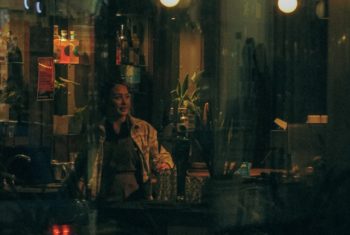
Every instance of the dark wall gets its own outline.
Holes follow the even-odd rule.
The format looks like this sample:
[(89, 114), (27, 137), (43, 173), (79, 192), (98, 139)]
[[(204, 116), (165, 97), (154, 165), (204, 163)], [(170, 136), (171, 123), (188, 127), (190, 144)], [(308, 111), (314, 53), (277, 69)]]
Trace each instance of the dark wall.
[(350, 61), (350, 45), (349, 38), (350, 16), (350, 2), (346, 0), (339, 0), (337, 1), (333, 1), (330, 5), (329, 32), (329, 43), (328, 50), (329, 54), (328, 61), (329, 68), (328, 77), (328, 102), (329, 124), (329, 137), (328, 141), (329, 147), (328, 155), (331, 162), (342, 167), (348, 167), (350, 164), (350, 147), (349, 143), (350, 135), (350, 121), (349, 117), (350, 111), (350, 94), (349, 90), (350, 84), (349, 73), (350, 75), (350, 69), (349, 65)]
[(317, 17), (315, 11), (316, 1), (298, 1), (299, 5), (296, 11), (290, 14), (285, 14), (279, 11), (276, 5), (274, 20), (274, 66), (275, 112), (277, 116), (293, 123), (297, 122), (304, 123), (308, 114), (326, 114), (326, 89), (327, 85), (326, 81), (327, 73), (327, 27), (328, 21)]

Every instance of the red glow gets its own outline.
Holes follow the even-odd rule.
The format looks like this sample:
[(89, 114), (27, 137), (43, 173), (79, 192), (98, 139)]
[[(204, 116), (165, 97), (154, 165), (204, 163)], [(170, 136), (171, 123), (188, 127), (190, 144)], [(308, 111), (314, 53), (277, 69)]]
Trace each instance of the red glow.
[(52, 228), (52, 235), (59, 235), (60, 233), (60, 229), (58, 225), (53, 225)]
[(70, 235), (71, 234), (70, 231), (70, 226), (66, 225), (62, 225), (61, 229), (62, 233), (62, 235)]
[(52, 228), (52, 235), (71, 235), (73, 234), (71, 228), (71, 226), (69, 225), (53, 225)]

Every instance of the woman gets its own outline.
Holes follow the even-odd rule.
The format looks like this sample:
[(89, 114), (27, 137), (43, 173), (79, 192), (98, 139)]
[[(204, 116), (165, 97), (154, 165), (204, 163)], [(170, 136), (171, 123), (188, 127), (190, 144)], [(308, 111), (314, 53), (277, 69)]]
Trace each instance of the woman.
[(150, 124), (143, 120), (134, 117), (130, 114), (131, 104), (131, 95), (127, 85), (121, 81), (115, 83), (110, 86), (109, 101), (105, 119), (100, 127), (101, 137), (100, 139), (102, 148), (95, 162), (92, 177), (89, 183), (91, 190), (92, 196), (102, 200), (111, 201), (138, 200), (143, 199), (152, 199), (152, 192), (150, 178), (152, 169), (159, 171), (172, 168), (174, 165), (170, 154), (162, 147), (159, 148), (157, 137), (157, 132)]

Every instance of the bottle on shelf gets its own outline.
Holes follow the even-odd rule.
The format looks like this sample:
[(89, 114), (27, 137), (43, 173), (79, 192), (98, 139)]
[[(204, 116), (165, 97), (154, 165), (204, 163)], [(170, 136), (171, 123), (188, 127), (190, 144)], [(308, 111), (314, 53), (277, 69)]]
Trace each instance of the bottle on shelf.
[(169, 123), (174, 124), (176, 122), (176, 118), (174, 106), (171, 106), (169, 111), (169, 115), (168, 119)]
[(128, 56), (129, 59), (128, 64), (133, 65), (135, 64), (135, 60), (133, 44), (132, 37), (132, 23), (130, 18), (128, 18), (126, 22), (125, 29), (124, 27), (124, 32), (126, 37), (129, 48), (128, 53), (129, 53)]
[(54, 62), (57, 63), (59, 62), (60, 58), (60, 42), (59, 27), (58, 25), (54, 25), (53, 34), (53, 52)]
[(124, 64), (128, 64), (129, 62), (129, 45), (128, 40), (125, 34), (125, 29), (123, 23), (121, 26), (120, 37), (119, 37), (121, 49), (121, 63)]
[(117, 29), (116, 36), (116, 65), (121, 65), (121, 55), (122, 51), (120, 41), (120, 33)]
[(129, 51), (131, 52), (130, 56), (132, 59), (134, 65), (139, 65), (140, 63), (140, 39), (139, 39), (136, 25), (133, 25), (133, 28), (131, 37), (132, 45), (133, 45), (132, 50)]
[(70, 59), (70, 63), (73, 64), (79, 64), (79, 40), (76, 39), (76, 36), (75, 31), (70, 31), (69, 47)]
[(70, 62), (70, 49), (69, 42), (67, 38), (67, 30), (61, 30), (61, 35), (59, 47), (60, 51), (60, 58), (59, 63), (65, 64), (69, 64)]
[(124, 28), (124, 32), (129, 46), (131, 48), (133, 47), (131, 35), (131, 28), (132, 30), (131, 25), (132, 25), (131, 20), (132, 19), (128, 18), (126, 24)]

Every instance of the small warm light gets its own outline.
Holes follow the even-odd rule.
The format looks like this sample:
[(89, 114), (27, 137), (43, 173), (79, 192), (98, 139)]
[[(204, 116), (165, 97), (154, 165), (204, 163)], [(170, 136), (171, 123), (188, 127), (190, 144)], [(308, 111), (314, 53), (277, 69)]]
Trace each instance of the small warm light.
[(160, 1), (164, 6), (168, 7), (172, 7), (176, 6), (179, 2), (181, 0), (160, 0)]
[(347, 39), (347, 36), (346, 35), (342, 35), (338, 40), (337, 42), (339, 46), (340, 45), (346, 43)]
[(295, 11), (295, 8), (296, 10), (298, 4), (297, 0), (278, 0), (278, 6), (281, 11), (285, 13), (290, 13), (294, 11)]

